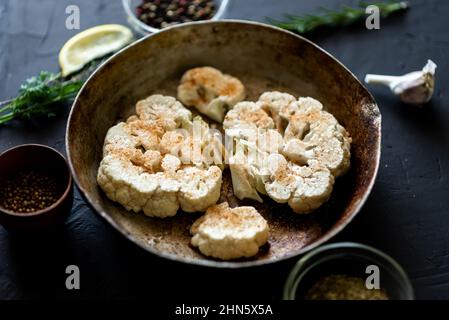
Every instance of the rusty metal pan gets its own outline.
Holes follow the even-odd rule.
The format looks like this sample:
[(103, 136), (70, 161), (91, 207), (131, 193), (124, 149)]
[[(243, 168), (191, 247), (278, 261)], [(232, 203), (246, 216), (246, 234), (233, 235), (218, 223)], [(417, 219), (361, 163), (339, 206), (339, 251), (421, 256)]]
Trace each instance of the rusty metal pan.
[[(123, 235), (146, 250), (161, 257), (192, 264), (216, 267), (236, 268), (267, 264), (295, 257), (325, 242), (341, 231), (357, 214), (366, 200), (374, 183), (379, 164), (381, 136), (381, 114), (372, 96), (349, 70), (327, 52), (311, 42), (299, 36), (275, 27), (253, 22), (229, 20), (191, 23), (168, 28), (137, 41), (113, 56), (90, 77), (79, 93), (72, 108), (67, 128), (66, 143), (68, 158), (74, 178), (82, 194), (95, 211)], [(253, 204), (269, 222), (271, 229), (269, 244), (263, 247), (258, 255), (250, 259), (224, 262), (207, 258), (190, 246), (189, 227), (199, 214), (178, 213), (174, 218), (164, 219), (151, 218), (130, 212), (108, 199), (97, 186), (96, 175), (102, 155), (102, 146), (107, 130), (119, 120), (129, 114), (138, 100), (155, 93), (159, 93), (176, 96), (176, 87), (183, 72), (192, 67), (207, 65), (212, 66), (240, 78), (247, 88), (249, 100), (255, 100), (262, 92), (275, 90), (287, 92), (297, 96), (311, 96), (321, 101), (324, 105), (346, 128), (353, 138), (351, 168), (345, 176), (337, 179), (331, 199), (317, 211), (307, 215), (295, 215), (286, 205), (278, 205), (267, 199), (261, 204), (236, 199), (233, 194), (229, 174), (225, 172), (222, 190), (222, 200), (227, 199), (232, 205)]]

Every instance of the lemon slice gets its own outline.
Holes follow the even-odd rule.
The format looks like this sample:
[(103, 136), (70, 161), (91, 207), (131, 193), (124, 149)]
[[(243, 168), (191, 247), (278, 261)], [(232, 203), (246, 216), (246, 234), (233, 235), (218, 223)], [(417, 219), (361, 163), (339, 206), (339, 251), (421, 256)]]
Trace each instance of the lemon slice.
[(124, 26), (116, 24), (107, 24), (94, 27), (83, 31), (68, 40), (61, 49), (59, 53), (59, 62), (62, 72), (62, 76), (66, 76), (82, 69), (86, 64), (95, 59), (117, 50), (130, 43), (133, 38), (133, 35), (130, 29)]

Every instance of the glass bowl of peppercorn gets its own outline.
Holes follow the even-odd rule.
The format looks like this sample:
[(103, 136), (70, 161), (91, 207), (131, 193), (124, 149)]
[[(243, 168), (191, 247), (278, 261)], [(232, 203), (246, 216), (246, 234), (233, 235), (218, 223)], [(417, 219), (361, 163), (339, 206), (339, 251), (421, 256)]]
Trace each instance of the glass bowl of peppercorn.
[(43, 145), (28, 144), (15, 147), (6, 151), (0, 155), (0, 224), (7, 229), (13, 231), (32, 231), (53, 226), (63, 221), (65, 217), (71, 208), (73, 200), (73, 190), (71, 173), (64, 156), (54, 149)]
[(283, 299), (288, 300), (414, 300), (413, 289), (409, 279), (402, 267), (392, 258), (386, 254), (372, 247), (357, 243), (343, 242), (324, 245), (303, 256), (297, 263), (289, 275), (284, 288)]
[(154, 33), (166, 27), (181, 23), (205, 20), (217, 20), (222, 18), (226, 10), (229, 0), (122, 0), (124, 9), (128, 17), (128, 21), (135, 31), (142, 35)]

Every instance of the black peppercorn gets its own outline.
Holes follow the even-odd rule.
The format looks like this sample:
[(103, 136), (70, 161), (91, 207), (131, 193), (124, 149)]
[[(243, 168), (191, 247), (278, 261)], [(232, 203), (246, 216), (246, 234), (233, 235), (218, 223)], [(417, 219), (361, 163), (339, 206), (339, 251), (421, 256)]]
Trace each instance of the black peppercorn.
[(185, 22), (211, 19), (215, 12), (215, 5), (213, 0), (144, 0), (136, 9), (136, 15), (141, 21), (150, 26), (157, 28), (163, 28), (170, 25)]

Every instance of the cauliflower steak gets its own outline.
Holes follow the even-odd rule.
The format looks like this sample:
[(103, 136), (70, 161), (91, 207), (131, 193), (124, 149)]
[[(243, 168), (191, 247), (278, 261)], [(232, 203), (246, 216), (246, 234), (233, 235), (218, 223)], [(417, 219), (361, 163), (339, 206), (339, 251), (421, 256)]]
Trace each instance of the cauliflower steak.
[(230, 208), (227, 202), (210, 207), (202, 217), (195, 221), (190, 230), (192, 235), (191, 244), (199, 249), (204, 255), (213, 257), (224, 260), (236, 259), (238, 258), (255, 256), (258, 252), (260, 247), (268, 241), (269, 233), (269, 227), (266, 220), (260, 215), (254, 207), (246, 206)]
[(197, 67), (189, 70), (185, 72), (178, 87), (178, 99), (185, 105), (189, 107), (195, 107), (199, 112), (220, 123), (223, 121), (226, 111), (234, 106), (238, 102), (245, 98), (245, 88), (239, 79), (223, 73), (215, 68), (209, 67)]
[(230, 166), (235, 194), (239, 199), (248, 198), (263, 202), (259, 194), (267, 195), (277, 203), (287, 203), (297, 213), (308, 213), (316, 209), (329, 199), (335, 179), (346, 172), (350, 165), (350, 151), (351, 137), (331, 114), (324, 110), (320, 102), (312, 98), (296, 98), (289, 94), (278, 92), (267, 92), (262, 94), (257, 102), (239, 102), (228, 112), (223, 123), (226, 134), (235, 140), (235, 152), (230, 158)]
[[(190, 162), (191, 158), (184, 159), (179, 157), (179, 150), (190, 157), (195, 145), (191, 112), (173, 98), (160, 95), (153, 95), (144, 100), (138, 102), (136, 106), (136, 115), (129, 117), (126, 122), (121, 122), (109, 129), (105, 139), (103, 151), (103, 159), (98, 170), (97, 179), (99, 185), (110, 199), (119, 203), (127, 209), (136, 212), (143, 211), (146, 216), (163, 217), (175, 216), (179, 208), (187, 212), (203, 211), (218, 202), (222, 180), (222, 171), (220, 167), (200, 159), (195, 163)], [(197, 145), (201, 152), (205, 144), (214, 145), (219, 149), (221, 142), (214, 140), (212, 136), (205, 134)], [(208, 129), (206, 122), (201, 122), (203, 129)]]

